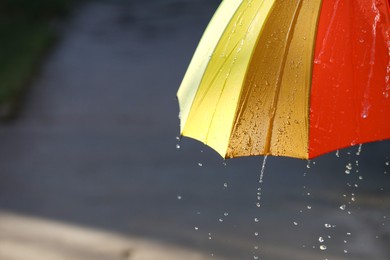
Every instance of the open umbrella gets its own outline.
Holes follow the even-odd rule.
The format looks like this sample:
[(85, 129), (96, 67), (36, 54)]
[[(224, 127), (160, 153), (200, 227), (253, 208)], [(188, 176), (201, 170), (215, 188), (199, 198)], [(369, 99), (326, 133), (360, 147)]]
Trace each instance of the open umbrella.
[(214, 149), (225, 158), (254, 155), (276, 155), (300, 158), (312, 158), (327, 152), (357, 144), (390, 138), (390, 25), (389, 4), (386, 0), (226, 0), (221, 4), (205, 32), (200, 42), (178, 92), (181, 126), (181, 134), (201, 141)]

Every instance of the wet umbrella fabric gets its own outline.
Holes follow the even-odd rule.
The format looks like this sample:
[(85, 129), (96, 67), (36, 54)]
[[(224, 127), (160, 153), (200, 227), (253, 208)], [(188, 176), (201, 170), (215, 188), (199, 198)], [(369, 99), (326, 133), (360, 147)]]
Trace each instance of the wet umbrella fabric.
[(389, 4), (387, 0), (324, 0), (320, 1), (304, 0), (258, 0), (254, 1), (224, 0), (205, 31), (177, 94), (180, 107), (181, 134), (201, 141), (214, 149), (225, 158), (265, 154), (303, 158), (312, 158), (330, 151), (357, 144), (390, 138), (390, 25)]

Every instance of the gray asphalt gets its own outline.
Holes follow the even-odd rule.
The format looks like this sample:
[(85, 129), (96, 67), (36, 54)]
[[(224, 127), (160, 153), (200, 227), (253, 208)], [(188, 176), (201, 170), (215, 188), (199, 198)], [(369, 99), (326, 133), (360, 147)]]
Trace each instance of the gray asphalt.
[[(199, 143), (190, 139), (177, 140), (179, 128), (178, 107), (175, 94), (201, 35), (219, 1), (198, 0), (132, 1), (90, 2), (80, 7), (64, 26), (61, 40), (53, 49), (31, 88), (31, 92), (18, 120), (10, 124), (0, 126), (0, 211), (23, 216), (49, 220), (131, 238), (158, 241), (180, 248), (186, 248), (222, 259), (314, 259), (365, 259), (390, 260), (390, 192), (389, 171), (390, 141), (363, 145), (361, 155), (356, 155), (358, 147), (341, 150), (338, 157), (332, 153), (313, 160), (308, 169), (306, 161), (284, 158), (268, 157), (261, 193), (261, 208), (256, 207), (262, 157), (242, 158), (224, 162), (215, 152)], [(349, 162), (353, 166), (350, 174), (344, 173)]]

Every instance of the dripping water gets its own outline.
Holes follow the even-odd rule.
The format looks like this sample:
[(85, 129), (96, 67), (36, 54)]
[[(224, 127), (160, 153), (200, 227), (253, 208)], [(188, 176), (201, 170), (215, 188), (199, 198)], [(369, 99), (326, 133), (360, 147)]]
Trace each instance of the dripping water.
[(260, 174), (259, 183), (263, 183), (264, 172), (265, 170), (266, 163), (268, 156), (269, 155), (265, 155), (263, 161), (261, 170)]
[(268, 156), (266, 154), (263, 159), (263, 161), (260, 173), (259, 181), (258, 181), (260, 185), (258, 189), (257, 196), (257, 201), (256, 206), (259, 207), (261, 206), (260, 201), (261, 203), (261, 193), (262, 187), (261, 187), (263, 182), (264, 174), (267, 160)]

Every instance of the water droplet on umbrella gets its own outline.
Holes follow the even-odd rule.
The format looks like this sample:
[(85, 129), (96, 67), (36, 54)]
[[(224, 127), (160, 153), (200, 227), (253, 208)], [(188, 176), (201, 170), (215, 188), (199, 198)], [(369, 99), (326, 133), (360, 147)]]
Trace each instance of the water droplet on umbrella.
[(324, 228), (331, 228), (331, 226), (332, 225), (328, 224), (323, 225), (326, 227)]
[(260, 234), (257, 232), (255, 232), (254, 235), (257, 236)]
[(298, 223), (297, 222), (293, 222), (294, 226), (298, 226)]
[(364, 110), (361, 114), (361, 117), (365, 119), (368, 117), (368, 111)]
[(344, 204), (339, 207), (341, 210), (345, 210), (346, 209), (346, 205)]
[(228, 216), (229, 214), (230, 213), (226, 212), (225, 211), (224, 216)]
[(203, 164), (199, 162), (198, 165), (200, 168), (201, 166), (202, 168)]
[(319, 237), (319, 239), (318, 239), (320, 243), (323, 243), (324, 241), (323, 237)]
[(198, 227), (194, 227), (195, 230), (199, 230), (199, 228)]
[(223, 187), (224, 185), (224, 188), (227, 188), (228, 187), (228, 183), (224, 183)]
[(324, 251), (325, 250), (327, 249), (327, 246), (325, 245), (320, 245), (320, 250)]
[(176, 144), (176, 148), (179, 149), (180, 149), (180, 145), (178, 144)]
[(259, 219), (258, 218), (254, 218), (254, 220), (255, 222), (259, 222)]
[(179, 200), (183, 199), (182, 198), (182, 196), (178, 195), (177, 198)]

